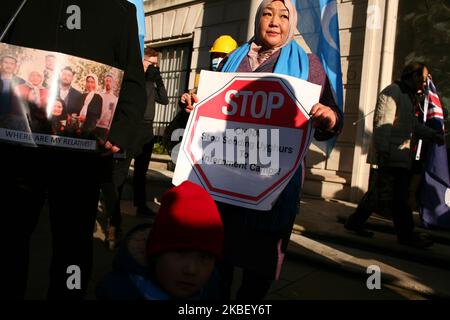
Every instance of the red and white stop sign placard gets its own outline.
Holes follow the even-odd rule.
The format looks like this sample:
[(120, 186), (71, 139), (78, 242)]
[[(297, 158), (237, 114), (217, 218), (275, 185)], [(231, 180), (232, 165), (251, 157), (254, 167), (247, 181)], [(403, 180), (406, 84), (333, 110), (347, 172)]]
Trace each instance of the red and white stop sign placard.
[(309, 112), (313, 105), (318, 102), (321, 87), (289, 76), (258, 73), (221, 73), (202, 71), (200, 79), (198, 95), (200, 101), (190, 115), (178, 156), (173, 182), (176, 186), (187, 179), (201, 185), (218, 201), (259, 210), (269, 210), (300, 164), (311, 141), (313, 132), (309, 119)]

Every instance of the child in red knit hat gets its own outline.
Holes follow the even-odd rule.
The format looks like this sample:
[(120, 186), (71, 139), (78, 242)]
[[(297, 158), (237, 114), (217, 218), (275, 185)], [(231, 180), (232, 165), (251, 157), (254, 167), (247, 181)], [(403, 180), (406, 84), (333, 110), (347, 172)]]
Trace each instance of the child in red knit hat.
[(223, 243), (223, 227), (219, 212), (213, 199), (203, 188), (187, 180), (177, 187), (172, 188), (163, 195), (160, 209), (151, 228), (147, 225), (141, 225), (131, 231), (120, 248), (113, 265), (114, 270), (101, 281), (97, 288), (97, 298), (102, 299), (140, 299), (157, 300), (180, 299), (220, 299), (218, 272), (215, 267), (216, 261), (221, 258)]

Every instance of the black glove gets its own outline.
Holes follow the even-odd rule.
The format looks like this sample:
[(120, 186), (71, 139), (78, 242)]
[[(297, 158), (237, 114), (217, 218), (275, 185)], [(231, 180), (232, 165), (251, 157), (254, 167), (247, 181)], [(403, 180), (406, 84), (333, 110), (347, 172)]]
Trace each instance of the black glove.
[(390, 154), (388, 152), (384, 152), (378, 151), (377, 154), (377, 165), (380, 167), (385, 167), (389, 165)]
[(437, 145), (441, 145), (445, 144), (445, 138), (443, 134), (439, 132), (436, 131), (433, 136), (432, 138), (432, 142), (436, 143)]
[(156, 82), (156, 81), (161, 79), (161, 76), (159, 68), (152, 65), (149, 65), (146, 71), (146, 79), (150, 81)]

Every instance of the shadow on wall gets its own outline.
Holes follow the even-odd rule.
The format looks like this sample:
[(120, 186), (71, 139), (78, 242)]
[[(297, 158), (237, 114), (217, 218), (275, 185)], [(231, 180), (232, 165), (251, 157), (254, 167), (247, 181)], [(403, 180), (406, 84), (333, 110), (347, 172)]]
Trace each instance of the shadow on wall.
[[(323, 154), (317, 151), (310, 149), (305, 157), (308, 164), (306, 176), (303, 189), (303, 193), (310, 196), (319, 197), (323, 194), (329, 194), (324, 192), (326, 188), (331, 188), (334, 183), (336, 187), (331, 196), (326, 198), (330, 198), (349, 201), (349, 196), (353, 189), (350, 184), (351, 180), (351, 173), (347, 173), (339, 171), (332, 171), (333, 176), (332, 180), (321, 174), (314, 173), (311, 169), (316, 167), (322, 162)], [(363, 195), (365, 191), (359, 188), (354, 188)]]

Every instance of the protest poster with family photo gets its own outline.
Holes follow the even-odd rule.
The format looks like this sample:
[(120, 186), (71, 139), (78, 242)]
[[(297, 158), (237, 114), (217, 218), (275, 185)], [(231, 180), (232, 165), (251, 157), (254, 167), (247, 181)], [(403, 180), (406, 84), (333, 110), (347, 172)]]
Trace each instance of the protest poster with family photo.
[(35, 147), (42, 146), (58, 147), (81, 150), (96, 151), (104, 144), (108, 137), (117, 104), (123, 77), (123, 71), (113, 67), (93, 61), (65, 54), (23, 47), (0, 43), (0, 140), (12, 143)]

